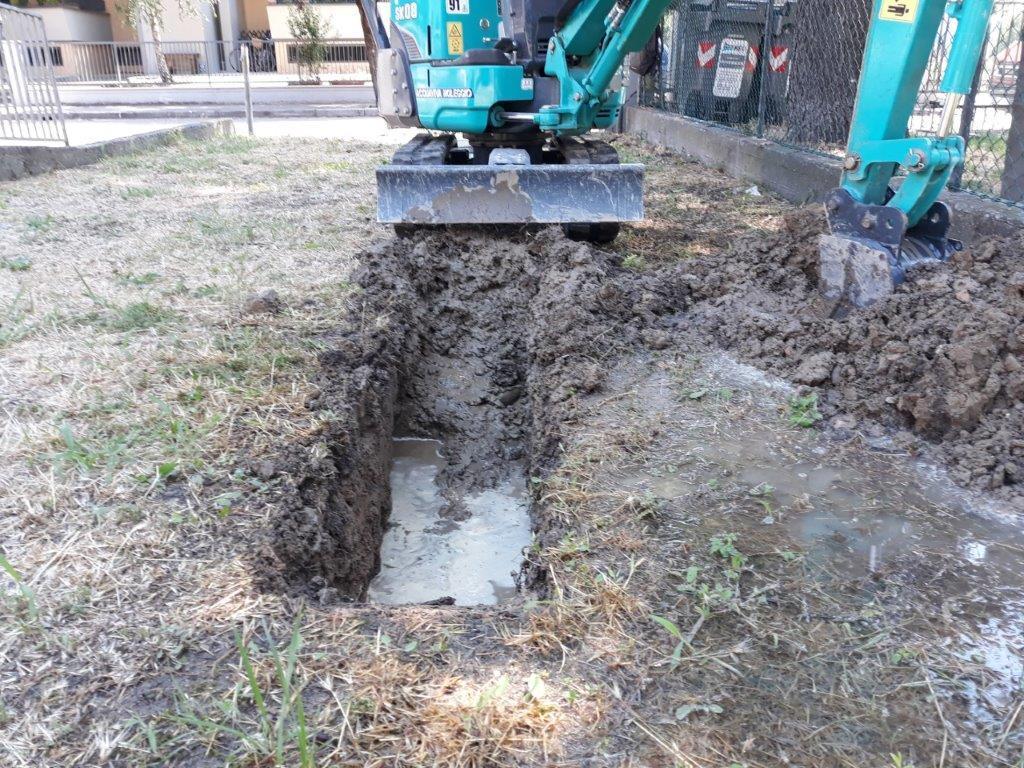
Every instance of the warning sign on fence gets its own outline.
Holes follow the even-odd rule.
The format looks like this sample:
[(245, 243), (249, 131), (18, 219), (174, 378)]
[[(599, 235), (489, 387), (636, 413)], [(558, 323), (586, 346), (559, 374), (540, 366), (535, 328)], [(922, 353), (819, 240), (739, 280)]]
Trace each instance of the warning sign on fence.
[(713, 95), (718, 98), (731, 99), (737, 99), (741, 93), (743, 79), (746, 72), (751, 51), (750, 45), (745, 39), (725, 38), (721, 43), (717, 70), (713, 87)]

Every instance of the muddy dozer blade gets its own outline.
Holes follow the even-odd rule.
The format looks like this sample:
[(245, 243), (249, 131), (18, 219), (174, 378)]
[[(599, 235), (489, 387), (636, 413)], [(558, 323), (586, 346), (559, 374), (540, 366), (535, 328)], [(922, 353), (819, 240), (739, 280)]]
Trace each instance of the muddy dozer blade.
[(506, 166), (433, 166), (389, 165), (378, 168), (378, 221), (382, 223), (409, 224), (445, 224), (588, 223), (638, 221), (643, 219), (643, 165), (582, 165)]

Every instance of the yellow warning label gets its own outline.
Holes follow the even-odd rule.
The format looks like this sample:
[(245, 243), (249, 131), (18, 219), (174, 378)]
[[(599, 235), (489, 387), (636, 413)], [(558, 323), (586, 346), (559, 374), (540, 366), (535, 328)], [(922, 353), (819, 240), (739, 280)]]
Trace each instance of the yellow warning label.
[(880, 20), (897, 21), (907, 23), (913, 23), (916, 19), (920, 0), (883, 0), (880, 13)]
[(447, 22), (447, 31), (448, 51), (450, 55), (461, 55), (464, 51), (462, 22)]

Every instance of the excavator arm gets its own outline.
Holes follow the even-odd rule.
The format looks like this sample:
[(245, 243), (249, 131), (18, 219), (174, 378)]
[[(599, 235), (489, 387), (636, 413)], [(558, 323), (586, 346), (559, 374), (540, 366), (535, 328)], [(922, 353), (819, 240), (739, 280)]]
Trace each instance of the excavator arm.
[(533, 119), (542, 129), (561, 134), (583, 133), (595, 124), (595, 115), (612, 102), (618, 108), (619, 90), (612, 86), (627, 56), (643, 50), (672, 0), (582, 0), (548, 44), (545, 72), (561, 83), (559, 104), (544, 105)]
[[(906, 278), (907, 271), (921, 261), (946, 259), (961, 244), (949, 239), (950, 211), (938, 198), (965, 155), (964, 139), (954, 133), (958, 107), (969, 90), (984, 45), (994, 0), (875, 0), (841, 183), (825, 200), (830, 232), (821, 239), (821, 281), (826, 297), (860, 307), (876, 302)], [(956, 19), (957, 25), (940, 88), (947, 96), (937, 135), (907, 138), (924, 76), (945, 16)]]

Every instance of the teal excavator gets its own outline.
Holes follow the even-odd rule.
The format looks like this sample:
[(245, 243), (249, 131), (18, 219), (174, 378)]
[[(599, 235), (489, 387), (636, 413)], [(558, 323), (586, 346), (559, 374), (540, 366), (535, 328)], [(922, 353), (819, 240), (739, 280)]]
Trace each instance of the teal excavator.
[[(620, 222), (643, 219), (643, 166), (621, 163), (613, 147), (587, 134), (615, 124), (621, 107), (623, 61), (647, 45), (672, 0), (392, 0), (387, 24), (378, 14), (374, 0), (361, 0), (375, 50), (379, 112), (390, 126), (427, 129), (395, 153), (391, 163), (378, 169), (379, 220), (401, 228), (449, 224), (557, 223), (573, 237), (604, 243), (616, 238)], [(826, 198), (829, 233), (821, 238), (821, 285), (827, 294), (858, 306), (868, 305), (905, 278), (908, 270), (922, 260), (946, 259), (960, 244), (949, 239), (950, 211), (938, 198), (956, 167), (964, 161), (965, 145), (953, 129), (961, 98), (969, 92), (984, 42), (994, 0), (875, 0), (841, 185)], [(939, 134), (908, 138), (908, 126), (944, 17), (957, 21), (941, 89), (947, 96)], [(708, 0), (761, 7), (775, 0)]]

